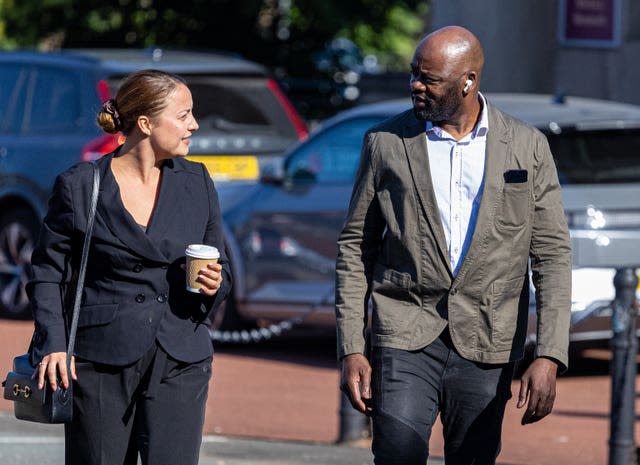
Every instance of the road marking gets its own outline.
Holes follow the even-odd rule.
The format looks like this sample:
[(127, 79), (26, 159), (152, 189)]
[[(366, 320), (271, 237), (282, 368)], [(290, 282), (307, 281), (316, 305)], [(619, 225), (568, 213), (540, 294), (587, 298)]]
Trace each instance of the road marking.
[(212, 435), (207, 435), (202, 437), (202, 442), (205, 443), (228, 443), (229, 439), (225, 437), (216, 436)]
[(17, 437), (15, 436), (0, 436), (0, 444), (60, 444), (64, 443), (64, 437), (38, 436)]

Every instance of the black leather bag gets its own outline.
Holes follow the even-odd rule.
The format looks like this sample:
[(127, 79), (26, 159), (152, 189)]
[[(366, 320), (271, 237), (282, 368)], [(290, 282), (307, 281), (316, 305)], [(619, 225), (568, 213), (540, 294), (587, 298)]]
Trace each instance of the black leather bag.
[[(4, 398), (13, 401), (15, 417), (22, 420), (44, 423), (64, 423), (72, 421), (73, 403), (72, 382), (67, 390), (58, 385), (57, 391), (53, 391), (46, 377), (43, 389), (38, 389), (37, 368), (31, 365), (29, 353), (14, 357), (12, 371), (8, 373), (6, 380), (2, 384), (4, 388)], [(89, 248), (99, 193), (100, 177), (97, 165), (93, 163), (93, 184), (90, 208), (75, 291), (73, 313), (69, 335), (66, 360), (68, 373), (70, 374), (70, 364), (74, 349), (82, 292), (84, 284)]]
[(30, 363), (28, 353), (14, 358), (13, 365), (13, 371), (9, 372), (4, 383), (4, 398), (14, 402), (14, 413), (17, 419), (45, 423), (64, 423), (72, 420), (72, 385), (67, 390), (59, 386), (56, 391), (52, 391), (48, 381), (46, 381), (43, 389), (38, 389), (37, 382), (37, 372)]

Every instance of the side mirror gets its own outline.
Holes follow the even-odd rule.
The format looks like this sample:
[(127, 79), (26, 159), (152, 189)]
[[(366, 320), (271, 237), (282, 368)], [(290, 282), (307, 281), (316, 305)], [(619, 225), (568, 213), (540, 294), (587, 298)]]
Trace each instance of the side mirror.
[(275, 158), (267, 161), (260, 165), (260, 181), (267, 184), (282, 185), (284, 182), (285, 176), (283, 160), (280, 158)]

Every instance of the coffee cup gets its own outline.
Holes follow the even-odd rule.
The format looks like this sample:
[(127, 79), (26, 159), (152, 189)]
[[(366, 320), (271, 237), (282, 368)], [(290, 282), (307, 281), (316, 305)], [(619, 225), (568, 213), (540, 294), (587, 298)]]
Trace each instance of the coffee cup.
[(216, 262), (220, 258), (220, 253), (216, 247), (202, 244), (190, 244), (185, 251), (186, 259), (186, 289), (191, 292), (199, 293), (201, 287), (202, 287), (201, 283), (197, 282), (198, 274), (199, 270), (206, 268), (209, 263)]

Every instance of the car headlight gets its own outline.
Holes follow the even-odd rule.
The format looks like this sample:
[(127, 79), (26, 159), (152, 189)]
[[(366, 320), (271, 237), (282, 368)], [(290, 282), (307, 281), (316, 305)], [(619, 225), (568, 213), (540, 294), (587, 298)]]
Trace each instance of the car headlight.
[(634, 210), (601, 210), (591, 205), (583, 212), (571, 212), (567, 214), (567, 221), (570, 228), (575, 229), (609, 230), (614, 229), (640, 229), (640, 211)]

